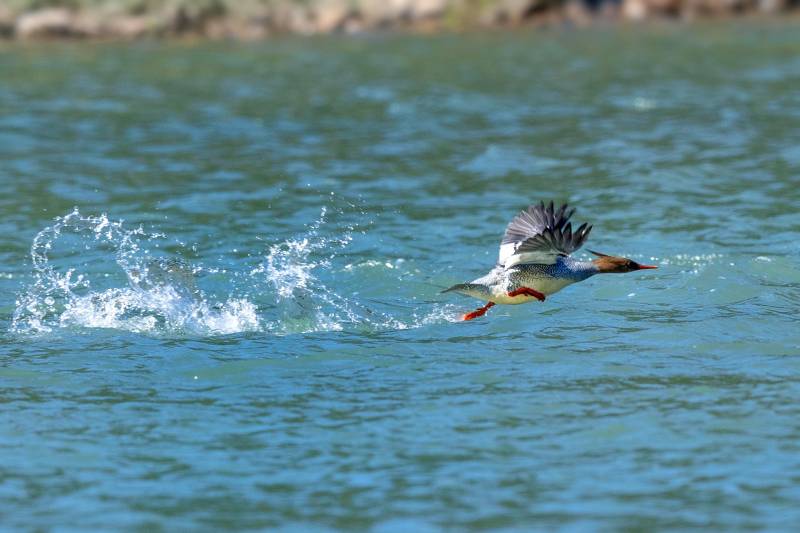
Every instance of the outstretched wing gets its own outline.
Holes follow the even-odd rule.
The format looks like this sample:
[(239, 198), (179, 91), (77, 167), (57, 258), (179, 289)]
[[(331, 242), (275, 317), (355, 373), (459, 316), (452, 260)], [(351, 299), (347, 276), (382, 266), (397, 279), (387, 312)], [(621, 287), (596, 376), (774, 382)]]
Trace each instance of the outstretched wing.
[(568, 255), (581, 247), (587, 238), (593, 226), (583, 223), (574, 233), (569, 219), (575, 211), (566, 204), (555, 210), (552, 202), (546, 206), (543, 202), (538, 205), (532, 205), (517, 215), (507, 227), (500, 246), (499, 264), (507, 268), (515, 265), (528, 263), (553, 264), (559, 255), (564, 256)]

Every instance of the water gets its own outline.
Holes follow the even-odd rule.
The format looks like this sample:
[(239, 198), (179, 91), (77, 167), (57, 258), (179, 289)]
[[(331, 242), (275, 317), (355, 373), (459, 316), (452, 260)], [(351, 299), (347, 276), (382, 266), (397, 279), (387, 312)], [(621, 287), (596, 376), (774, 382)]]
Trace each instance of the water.
[[(798, 257), (800, 150), (800, 34), (794, 26), (750, 22), (731, 25), (473, 35), (284, 40), (253, 44), (2, 45), (0, 52), (0, 448), (0, 520), (4, 528), (163, 529), (269, 528), (396, 531), (454, 529), (790, 529), (800, 521), (800, 407), (800, 261)], [(494, 308), (482, 319), (463, 324), (457, 318), (480, 302), (437, 291), (484, 273), (493, 263), (503, 228), (514, 212), (539, 199), (567, 200), (578, 206), (577, 221), (594, 223), (589, 248), (660, 265), (660, 270), (593, 278), (537, 304)]]

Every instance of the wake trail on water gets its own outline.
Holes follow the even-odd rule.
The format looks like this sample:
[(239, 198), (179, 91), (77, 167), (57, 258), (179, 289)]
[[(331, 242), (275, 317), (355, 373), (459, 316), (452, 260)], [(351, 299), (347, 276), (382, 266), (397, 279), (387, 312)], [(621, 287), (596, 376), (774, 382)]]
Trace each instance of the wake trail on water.
[[(268, 245), (264, 251), (248, 255), (247, 264), (212, 267), (161, 252), (161, 246), (167, 242), (166, 234), (146, 232), (142, 227), (130, 227), (120, 220), (112, 220), (107, 215), (85, 216), (76, 208), (39, 232), (31, 244), (32, 279), (18, 294), (10, 328), (12, 333), (23, 335), (47, 334), (61, 330), (83, 330), (101, 328), (156, 335), (182, 335), (213, 336), (246, 332), (262, 332), (276, 335), (331, 331), (387, 331), (414, 328), (434, 323), (456, 321), (460, 315), (453, 304), (428, 304), (421, 315), (402, 306), (402, 312), (381, 310), (351, 294), (342, 295), (323, 279), (354, 269), (352, 263), (338, 270), (332, 262), (352, 241), (355, 228), (327, 228), (328, 209), (323, 207), (318, 218), (301, 233), (290, 238)], [(385, 279), (386, 285), (397, 285), (398, 279)]]

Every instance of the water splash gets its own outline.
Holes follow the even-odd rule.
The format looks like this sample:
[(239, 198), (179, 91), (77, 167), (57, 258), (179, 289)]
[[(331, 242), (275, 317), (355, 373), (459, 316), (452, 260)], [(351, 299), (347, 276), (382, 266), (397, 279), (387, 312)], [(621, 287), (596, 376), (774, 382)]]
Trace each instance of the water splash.
[[(357, 229), (353, 224), (342, 228), (327, 223), (328, 209), (323, 207), (318, 218), (300, 234), (267, 246), (263, 253), (256, 253), (257, 264), (237, 270), (193, 265), (174, 257), (163, 257), (150, 253), (167, 237), (162, 233), (149, 233), (141, 227), (130, 227), (105, 215), (85, 216), (75, 209), (38, 233), (31, 246), (33, 279), (18, 296), (10, 330), (17, 334), (42, 334), (64, 328), (75, 330), (102, 328), (157, 335), (171, 334), (218, 335), (252, 331), (280, 334), (347, 330), (362, 331), (400, 330), (456, 320), (459, 314), (452, 305), (432, 304), (419, 314), (402, 305), (402, 316), (381, 309), (381, 303), (363, 303), (354, 293), (340, 294), (334, 287), (340, 286), (337, 274), (353, 275), (352, 263), (339, 268), (334, 264), (338, 254), (350, 244)], [(394, 284), (405, 274), (399, 271), (404, 259), (366, 264), (385, 269), (386, 282)], [(218, 285), (214, 291), (200, 289), (197, 282), (212, 273)]]
[[(275, 302), (279, 315), (278, 320), (270, 324), (270, 329), (284, 333), (322, 331), (339, 331), (345, 329), (369, 330), (406, 329), (410, 326), (387, 313), (378, 311), (352, 298), (340, 295), (332, 287), (336, 282), (331, 263), (340, 251), (352, 243), (355, 226), (347, 226), (340, 234), (326, 235), (319, 230), (326, 224), (327, 208), (323, 207), (317, 220), (309, 226), (305, 233), (269, 247), (264, 261), (256, 268), (251, 271), (251, 275), (258, 276), (275, 292)], [(324, 272), (333, 279), (327, 284), (319, 274)]]
[[(56, 218), (54, 224), (37, 233), (31, 248), (34, 278), (18, 297), (10, 328), (13, 333), (24, 334), (46, 333), (58, 328), (110, 328), (135, 332), (167, 333), (172, 332), (189, 332), (197, 334), (221, 334), (260, 329), (255, 305), (245, 299), (235, 298), (214, 302), (192, 284), (192, 277), (198, 269), (179, 268), (176, 262), (154, 257), (141, 246), (162, 238), (164, 234), (148, 234), (141, 227), (128, 229), (122, 221), (112, 221), (105, 214), (98, 216), (82, 216), (77, 208), (65, 216)], [(67, 259), (51, 260), (50, 255), (57, 248)], [(107, 271), (110, 263), (119, 267), (115, 273)], [(106, 252), (113, 253), (113, 264), (106, 260)]]

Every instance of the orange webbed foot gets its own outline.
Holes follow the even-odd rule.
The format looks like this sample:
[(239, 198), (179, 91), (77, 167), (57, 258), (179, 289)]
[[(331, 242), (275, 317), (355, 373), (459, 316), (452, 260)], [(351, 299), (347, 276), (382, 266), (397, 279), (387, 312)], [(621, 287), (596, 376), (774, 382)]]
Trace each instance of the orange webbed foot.
[(488, 310), (490, 308), (495, 305), (494, 302), (489, 301), (485, 306), (479, 308), (473, 312), (467, 313), (462, 316), (462, 320), (467, 321), (484, 315)]
[(527, 287), (522, 287), (507, 293), (509, 297), (513, 297), (523, 295), (534, 297), (538, 299), (539, 301), (544, 302), (546, 297), (543, 293)]

